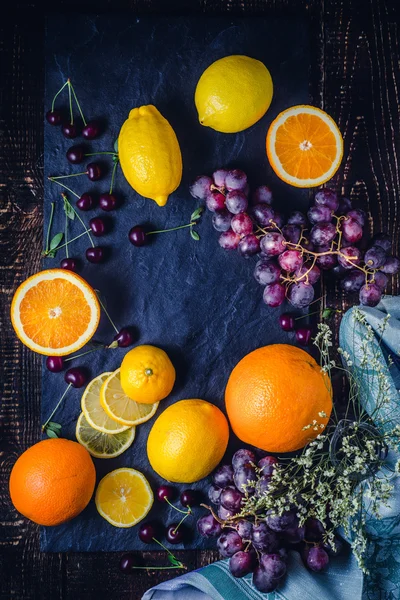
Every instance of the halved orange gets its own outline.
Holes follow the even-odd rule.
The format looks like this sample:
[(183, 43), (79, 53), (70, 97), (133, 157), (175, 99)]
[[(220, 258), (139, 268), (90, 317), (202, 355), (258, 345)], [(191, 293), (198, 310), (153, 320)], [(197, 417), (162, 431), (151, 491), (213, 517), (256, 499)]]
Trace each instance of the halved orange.
[(318, 186), (326, 182), (333, 177), (340, 165), (343, 155), (343, 139), (338, 127), (333, 119), (322, 110), (312, 106), (298, 105), (281, 112), (271, 125), (267, 133), (266, 144), (267, 155), (270, 163), (277, 176), (288, 184), (301, 188)]
[(100, 306), (95, 292), (83, 278), (70, 271), (63, 269), (50, 269), (37, 273), (29, 278), (19, 286), (14, 295), (11, 307), (11, 321), (17, 335), (24, 344), (34, 351), (40, 354), (55, 356), (63, 356), (79, 350), (91, 339), (97, 328), (100, 317)]

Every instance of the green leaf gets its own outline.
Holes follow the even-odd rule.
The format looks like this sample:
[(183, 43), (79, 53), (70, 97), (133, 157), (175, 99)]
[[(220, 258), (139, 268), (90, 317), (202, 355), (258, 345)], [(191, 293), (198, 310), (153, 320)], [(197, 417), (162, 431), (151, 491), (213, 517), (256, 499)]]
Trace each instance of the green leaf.
[(56, 432), (51, 429), (50, 430), (47, 426), (45, 430), (45, 431), (48, 437), (51, 438), (58, 438), (59, 436)]
[(50, 251), (49, 251), (45, 253), (45, 256), (51, 258), (55, 258), (56, 254), (56, 251), (54, 250)]
[(75, 218), (75, 213), (70, 203), (66, 198), (67, 197), (63, 197), (64, 201), (64, 206), (63, 206), (66, 217), (72, 220), (76, 219)]
[(200, 238), (199, 234), (195, 231), (191, 229), (190, 232), (191, 237), (196, 241), (199, 241), (200, 239)]
[(59, 430), (60, 432), (62, 428), (61, 424), (54, 422), (50, 421), (47, 425), (48, 428), (56, 431)]
[(172, 566), (179, 566), (181, 563), (177, 560), (175, 556), (171, 554), (168, 554), (168, 559)]
[(115, 152), (118, 153), (118, 138), (117, 138), (114, 143), (113, 147)]
[(325, 308), (322, 314), (322, 318), (324, 319), (328, 319), (329, 318), (336, 312), (335, 309), (329, 308)]
[(63, 238), (63, 233), (60, 232), (53, 237), (50, 243), (49, 248), (50, 251), (55, 250), (60, 244)]
[(192, 214), (190, 218), (191, 221), (200, 219), (202, 212), (203, 214), (204, 208), (202, 207), (198, 207)]

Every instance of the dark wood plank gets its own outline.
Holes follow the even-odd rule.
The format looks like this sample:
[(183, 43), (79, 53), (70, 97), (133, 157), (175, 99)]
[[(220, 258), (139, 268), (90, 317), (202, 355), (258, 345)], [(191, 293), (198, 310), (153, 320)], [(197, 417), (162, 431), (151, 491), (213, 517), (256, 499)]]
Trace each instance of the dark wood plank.
[[(43, 78), (43, 6), (32, 1), (15, 3), (10, 8), (15, 13), (2, 21), (0, 38), (2, 45), (1, 118), (2, 150), (0, 160), (0, 233), (1, 237), (0, 270), (1, 301), (0, 306), (0, 377), (2, 382), (0, 473), (0, 546), (0, 599), (34, 600), (44, 598), (104, 598), (139, 599), (145, 590), (174, 574), (161, 571), (139, 572), (130, 578), (120, 574), (117, 568), (119, 554), (47, 554), (39, 552), (38, 528), (16, 514), (9, 500), (7, 490), (9, 472), (17, 456), (27, 447), (39, 439), (40, 360), (15, 340), (8, 318), (10, 301), (16, 285), (40, 268), (43, 193), (42, 170)], [(168, 12), (204, 12), (210, 13), (308, 15), (311, 23), (312, 57), (310, 68), (310, 96), (312, 101), (326, 110), (338, 121), (345, 138), (344, 167), (334, 180), (339, 188), (368, 210), (370, 232), (388, 229), (398, 249), (400, 232), (399, 221), (399, 91), (400, 84), (399, 11), (396, 0), (317, 0), (310, 2), (291, 0), (173, 0), (168, 5)], [(137, 12), (167, 12), (164, 0), (84, 0), (61, 1), (47, 6), (50, 11), (104, 12), (125, 9)], [(216, 552), (183, 552), (178, 555), (190, 570), (218, 559)], [(333, 286), (322, 289), (328, 293), (327, 304), (345, 308), (350, 304)], [(145, 556), (153, 565), (164, 559), (162, 553)], [(392, 292), (400, 290), (397, 276)]]

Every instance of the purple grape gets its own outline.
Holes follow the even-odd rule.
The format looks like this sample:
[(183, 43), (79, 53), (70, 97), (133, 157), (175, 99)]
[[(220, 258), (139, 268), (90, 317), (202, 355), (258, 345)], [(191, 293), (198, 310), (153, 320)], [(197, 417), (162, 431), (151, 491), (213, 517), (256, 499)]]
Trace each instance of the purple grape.
[(264, 185), (255, 189), (252, 196), (252, 200), (253, 204), (268, 204), (268, 205), (272, 204), (272, 192), (268, 186)]
[(277, 554), (285, 561), (287, 561), (288, 557), (288, 551), (285, 547), (278, 549)]
[(243, 237), (240, 241), (238, 245), (238, 251), (243, 257), (247, 258), (256, 254), (260, 252), (260, 244), (259, 240), (256, 235), (252, 234), (248, 234)]
[(294, 526), (298, 524), (296, 515), (294, 510), (286, 511), (281, 515), (275, 515), (271, 514), (266, 516), (266, 523), (271, 530), (278, 532), (282, 532), (289, 528)]
[(212, 218), (212, 222), (214, 229), (220, 232), (225, 232), (229, 230), (231, 226), (232, 215), (227, 210), (223, 210), (215, 213)]
[(294, 320), (294, 316), (289, 313), (284, 313), (280, 315), (279, 320), (280, 325), (283, 331), (290, 332), (294, 330), (295, 324)]
[(338, 197), (336, 193), (332, 190), (328, 188), (323, 188), (322, 190), (318, 191), (316, 195), (314, 200), (316, 205), (327, 206), (331, 211), (335, 211), (338, 209), (339, 203)]
[(236, 531), (230, 531), (226, 533), (222, 533), (217, 541), (217, 547), (221, 555), (226, 558), (233, 556), (237, 552), (242, 551), (244, 547), (242, 539)]
[(272, 578), (281, 579), (286, 573), (287, 568), (285, 562), (279, 554), (275, 553), (269, 554), (263, 554), (260, 559), (260, 567), (270, 574)]
[(214, 504), (219, 505), (220, 503), (220, 497), (222, 489), (214, 485), (212, 485), (208, 488), (207, 492), (209, 500)]
[(222, 490), (220, 497), (220, 502), (222, 506), (228, 510), (234, 511), (235, 513), (239, 511), (242, 505), (243, 498), (243, 494), (235, 487), (229, 486)]
[(207, 208), (210, 212), (214, 212), (221, 211), (225, 209), (225, 196), (219, 192), (214, 190), (214, 191), (208, 193), (206, 200), (206, 204)]
[(264, 475), (268, 475), (269, 476), (273, 474), (275, 467), (278, 463), (278, 459), (272, 456), (265, 456), (258, 461), (257, 466), (262, 470), (262, 474)]
[(400, 261), (397, 257), (391, 256), (389, 256), (380, 270), (384, 273), (389, 274), (397, 274), (400, 270)]
[(253, 223), (251, 219), (248, 214), (244, 213), (234, 215), (231, 219), (231, 227), (234, 232), (242, 236), (245, 236), (252, 233), (253, 229)]
[(310, 547), (307, 558), (307, 565), (311, 570), (315, 572), (319, 572), (324, 571), (328, 567), (329, 561), (329, 557), (327, 553), (323, 548), (317, 546), (315, 547)]
[(258, 567), (253, 571), (252, 583), (256, 589), (263, 593), (269, 593), (275, 590), (280, 583), (280, 579), (275, 579), (267, 572), (262, 567)]
[(306, 226), (307, 224), (307, 219), (303, 212), (297, 211), (293, 211), (290, 215), (287, 221), (288, 224), (291, 224), (301, 226)]
[(341, 249), (341, 255), (338, 255), (338, 258), (337, 258), (339, 265), (346, 269), (353, 269), (354, 265), (358, 265), (361, 261), (361, 251), (357, 248), (353, 246), (349, 246)]
[(314, 245), (309, 239), (305, 238), (306, 239), (303, 239), (301, 244), (304, 250), (311, 252), (315, 251), (314, 250)]
[(361, 287), (365, 284), (365, 275), (362, 271), (356, 270), (352, 270), (341, 280), (340, 285), (341, 289), (348, 293), (351, 293), (359, 291)]
[(229, 563), (229, 568), (231, 573), (234, 577), (239, 578), (243, 577), (253, 571), (254, 565), (254, 554), (250, 552), (246, 551), (240, 551), (231, 556)]
[(217, 487), (224, 488), (228, 486), (233, 485), (233, 478), (234, 470), (231, 465), (222, 465), (215, 471), (212, 477), (214, 483)]
[(258, 204), (253, 207), (251, 212), (253, 217), (258, 224), (262, 227), (267, 227), (271, 225), (271, 222), (274, 218), (274, 210), (267, 204)]
[(378, 271), (374, 273), (374, 278), (373, 283), (374, 283), (379, 286), (379, 287), (383, 292), (387, 286), (389, 279), (383, 272), (379, 271)]
[(256, 489), (256, 495), (261, 496), (268, 492), (271, 480), (271, 476), (267, 475), (263, 475), (265, 476), (261, 476), (257, 482)]
[(359, 293), (359, 299), (361, 304), (373, 307), (380, 303), (382, 293), (379, 286), (371, 283), (372, 284), (366, 284), (361, 287)]
[(236, 514), (234, 511), (226, 509), (226, 508), (221, 505), (219, 505), (218, 510), (218, 514), (219, 518), (223, 520), (223, 521), (227, 520), (232, 517)]
[(286, 244), (283, 235), (277, 232), (268, 232), (261, 240), (260, 244), (262, 252), (267, 256), (275, 256), (281, 254), (286, 248)]
[(341, 266), (342, 265), (337, 264), (331, 271), (334, 276), (338, 279), (342, 279), (344, 277), (348, 274), (348, 270)]
[[(329, 270), (336, 266), (337, 262), (337, 256), (334, 254), (326, 254), (317, 258), (317, 262), (319, 267), (324, 270)], [(329, 246), (322, 246), (317, 249), (318, 253), (322, 253), (331, 251)]]
[(290, 273), (295, 271), (300, 268), (303, 262), (303, 258), (301, 252), (297, 250), (286, 250), (278, 256), (278, 262), (281, 268), (286, 271)]
[(207, 537), (213, 537), (221, 535), (222, 529), (220, 524), (210, 513), (197, 521), (197, 527), (198, 531), (202, 536)]
[(225, 204), (227, 209), (233, 214), (238, 214), (246, 211), (248, 207), (248, 201), (244, 193), (240, 191), (232, 191), (227, 194), (225, 198)]
[(354, 219), (363, 227), (365, 223), (366, 217), (366, 212), (360, 209), (353, 209), (348, 211), (346, 216)]
[(230, 172), (226, 169), (219, 169), (214, 172), (212, 176), (214, 184), (219, 188), (225, 188), (226, 175)]
[(280, 278), (281, 270), (277, 264), (273, 260), (263, 259), (257, 262), (254, 272), (254, 277), (258, 283), (265, 286), (265, 285), (278, 282)]
[(366, 266), (373, 269), (377, 269), (385, 264), (386, 258), (387, 258), (385, 250), (379, 246), (373, 246), (368, 250), (367, 250), (364, 256), (364, 261)]
[(274, 211), (274, 216), (272, 225), (273, 225), (280, 229), (284, 226), (285, 222), (285, 219), (283, 214), (275, 210)]
[(252, 535), (253, 525), (251, 522), (244, 519), (241, 519), (236, 522), (236, 525), (237, 531), (242, 540), (246, 541), (250, 541), (252, 539)]
[(341, 226), (343, 234), (344, 239), (352, 244), (357, 243), (361, 239), (363, 232), (362, 227), (356, 219), (350, 217), (341, 222)]
[(287, 241), (293, 244), (298, 244), (299, 241), (301, 236), (301, 230), (300, 226), (293, 224), (286, 224), (282, 229), (282, 233)]
[(228, 231), (221, 233), (218, 240), (219, 244), (223, 249), (228, 250), (232, 250), (237, 249), (240, 241), (240, 236), (234, 232), (230, 228)]
[(372, 242), (373, 246), (379, 246), (385, 250), (385, 252), (389, 252), (391, 249), (392, 244), (391, 242), (391, 238), (386, 234), (380, 233), (373, 237)]
[(310, 305), (314, 298), (314, 289), (312, 285), (304, 282), (299, 282), (298, 284), (293, 284), (289, 287), (288, 298), (291, 304), (297, 308), (304, 308)]
[(254, 547), (258, 550), (264, 552), (270, 553), (275, 551), (279, 546), (278, 542), (278, 538), (275, 532), (270, 529), (265, 522), (261, 521), (253, 525), (252, 539)]
[(228, 171), (225, 178), (225, 185), (226, 189), (230, 192), (235, 191), (242, 191), (246, 188), (247, 184), (247, 177), (245, 173), (239, 169)]
[(248, 492), (250, 494), (254, 493), (255, 488), (247, 483), (251, 481), (256, 481), (257, 478), (255, 468), (249, 464), (242, 466), (235, 470), (234, 477), (234, 482), (237, 489), (244, 493)]
[(264, 289), (263, 296), (263, 300), (266, 305), (272, 307), (277, 307), (281, 305), (285, 299), (285, 288), (282, 284), (278, 283), (274, 283), (272, 284), (268, 284)]
[(287, 529), (283, 532), (284, 540), (290, 544), (295, 544), (299, 543), (303, 541), (305, 537), (305, 527), (303, 526), (295, 526)]
[(352, 209), (352, 205), (351, 200), (345, 197), (341, 197), (339, 201), (339, 205), (337, 211), (336, 210), (337, 215), (341, 216), (346, 214), (348, 211)]
[(336, 226), (332, 223), (319, 223), (314, 225), (310, 233), (310, 238), (311, 242), (317, 246), (321, 246), (328, 245), (335, 237), (337, 233), (336, 230)]
[(234, 454), (232, 458), (232, 466), (235, 471), (238, 469), (248, 465), (251, 463), (256, 464), (257, 461), (256, 456), (251, 450), (245, 449), (238, 449)]
[(318, 542), (322, 541), (323, 536), (325, 532), (325, 529), (321, 521), (315, 518), (310, 518), (306, 519), (305, 526), (305, 539), (309, 542)]
[(191, 185), (189, 189), (191, 195), (195, 198), (201, 200), (206, 200), (210, 193), (210, 189), (213, 182), (211, 178), (205, 175), (202, 175), (197, 177)]
[(313, 224), (325, 222), (330, 222), (332, 217), (332, 210), (327, 206), (322, 206), (324, 205), (318, 206), (318, 205), (310, 208), (307, 214), (309, 221)]
[[(317, 265), (312, 266), (306, 263), (302, 265), (299, 269), (296, 270), (295, 275), (296, 279), (301, 281), (310, 283), (312, 285), (316, 284), (320, 277), (321, 272)], [(307, 273), (307, 274), (304, 278), (303, 276)]]

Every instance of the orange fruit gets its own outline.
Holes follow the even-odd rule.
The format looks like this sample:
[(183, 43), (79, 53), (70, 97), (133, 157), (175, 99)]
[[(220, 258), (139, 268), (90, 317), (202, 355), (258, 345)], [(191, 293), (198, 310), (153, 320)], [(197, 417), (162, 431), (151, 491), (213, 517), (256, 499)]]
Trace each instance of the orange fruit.
[(343, 141), (342, 136), (335, 122), (327, 113), (313, 106), (299, 105), (290, 108), (280, 113), (270, 126), (267, 134), (266, 143), (267, 156), (272, 167), (278, 177), (290, 185), (303, 188), (319, 186), (333, 177), (340, 165), (343, 155)]
[[(126, 396), (138, 403), (150, 404), (154, 404), (167, 397), (171, 392), (175, 382), (176, 374), (174, 366), (165, 351), (157, 347), (149, 345), (141, 345), (134, 348), (126, 354), (121, 364), (120, 371), (120, 381), (122, 389)], [(105, 401), (103, 400), (102, 404), (105, 409)]]
[(23, 515), (36, 523), (47, 526), (54, 526), (65, 522), (77, 516), (88, 504), (93, 494), (96, 476), (94, 465), (89, 453), (83, 446), (76, 442), (60, 438), (42, 440), (28, 449), (18, 458), (11, 472), (9, 483), (10, 496), (14, 506)]
[(226, 408), (232, 429), (242, 441), (269, 452), (290, 452), (301, 448), (323, 431), (329, 419), (332, 408), (332, 392), (330, 380), (317, 363), (307, 352), (296, 347), (284, 344), (276, 344), (260, 348), (248, 354), (236, 365), (229, 378), (225, 394)]
[(37, 273), (29, 278), (19, 286), (14, 295), (11, 307), (11, 321), (18, 338), (32, 350), (40, 354), (56, 356), (63, 356), (79, 350), (91, 339), (97, 328), (100, 317), (100, 306), (95, 292), (83, 278), (70, 271), (63, 269), (50, 269)]

